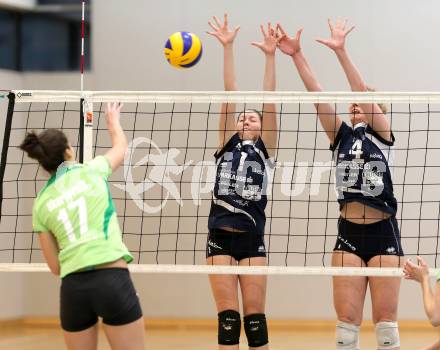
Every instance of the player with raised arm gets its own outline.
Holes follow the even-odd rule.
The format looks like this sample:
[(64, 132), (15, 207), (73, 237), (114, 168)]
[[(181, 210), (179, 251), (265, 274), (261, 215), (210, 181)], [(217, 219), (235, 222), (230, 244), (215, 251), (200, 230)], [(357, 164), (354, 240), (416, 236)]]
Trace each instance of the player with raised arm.
[(104, 155), (98, 156), (84, 164), (75, 163), (74, 152), (63, 132), (56, 129), (48, 129), (38, 134), (34, 132), (28, 133), (20, 147), (31, 158), (36, 159), (39, 163), (51, 176), (34, 201), (32, 220), (34, 231), (38, 233), (43, 254), (51, 272), (61, 277), (60, 318), (66, 344), (69, 350), (97, 350), (98, 317), (102, 318), (106, 335), (113, 350), (144, 350), (144, 324), (138, 296), (131, 280), (127, 265), (133, 258), (122, 241), (122, 236), (107, 179), (113, 171), (122, 164), (127, 147), (127, 141), (120, 123), (121, 104), (108, 104), (105, 114), (112, 143), (111, 149)]
[[(340, 209), (340, 216), (338, 224), (338, 234), (332, 258), (332, 266), (357, 267), (399, 267), (403, 252), (396, 218), (397, 202), (394, 195), (391, 171), (393, 156), (394, 137), (384, 107), (376, 104), (351, 104), (349, 109), (351, 126), (347, 125), (336, 113), (332, 105), (324, 103), (315, 104), (321, 125), (330, 141), (336, 167), (336, 184)], [(400, 342), (397, 321), (397, 312), (400, 278), (392, 277), (371, 277), (339, 276), (333, 278), (334, 304), (338, 319), (336, 330), (336, 345), (338, 349), (354, 350), (359, 349), (359, 332), (367, 286), (370, 286), (373, 313), (378, 349), (400, 349)], [(317, 40), (333, 50), (337, 55), (353, 91), (367, 91), (367, 87), (358, 70), (352, 62), (345, 48), (345, 38), (355, 27), (346, 28), (346, 21), (338, 21), (334, 26), (329, 19), (331, 38)], [(278, 25), (279, 47), (282, 52), (291, 57), (307, 90), (319, 93), (322, 89), (303, 53), (300, 43), (302, 29), (298, 30), (294, 37), (289, 37), (280, 24)]]
[[(211, 265), (267, 265), (264, 239), (265, 217), (265, 209), (267, 201), (266, 189), (270, 168), (277, 144), (277, 122), (274, 104), (265, 104), (261, 113), (255, 110), (246, 110), (239, 114), (237, 120), (235, 115), (236, 109), (234, 104), (222, 104), (219, 126), (219, 146), (215, 156), (217, 167), (216, 180), (209, 219), (209, 232), (207, 244), (207, 263)], [(244, 317), (244, 328), (250, 349), (268, 350), (268, 333), (265, 314), (266, 276), (244, 275), (210, 275), (210, 281), (218, 312), (218, 343), (221, 350), (229, 350), (238, 349), (241, 327), (238, 292), (238, 283), (241, 289)], [(214, 16), (214, 23), (208, 22), (214, 31), (208, 33), (218, 39), (224, 50), (224, 82), (226, 91), (233, 91), (237, 89), (233, 56), (233, 43), (239, 29), (230, 30), (228, 26), (228, 18), (226, 13), (223, 24)], [(251, 43), (263, 51), (266, 59), (263, 87), (265, 91), (275, 91), (275, 54), (277, 43), (275, 29), (269, 23), (266, 30), (261, 26), (263, 41)]]

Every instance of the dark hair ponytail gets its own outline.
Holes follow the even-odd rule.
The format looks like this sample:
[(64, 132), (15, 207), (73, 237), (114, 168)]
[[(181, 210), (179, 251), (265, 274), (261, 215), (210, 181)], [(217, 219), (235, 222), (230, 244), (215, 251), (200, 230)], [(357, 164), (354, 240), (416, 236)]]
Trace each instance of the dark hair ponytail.
[(67, 138), (62, 131), (55, 129), (47, 129), (38, 135), (33, 131), (28, 133), (20, 146), (20, 149), (27, 153), (29, 157), (38, 161), (45, 170), (51, 173), (55, 172), (59, 166), (64, 162), (64, 158), (65, 152), (69, 145)]

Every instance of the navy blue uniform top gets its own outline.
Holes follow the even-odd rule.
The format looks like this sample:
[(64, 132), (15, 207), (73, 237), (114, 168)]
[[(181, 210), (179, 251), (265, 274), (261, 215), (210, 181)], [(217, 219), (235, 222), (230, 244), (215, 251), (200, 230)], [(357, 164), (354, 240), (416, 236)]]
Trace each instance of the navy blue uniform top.
[(364, 123), (356, 124), (354, 128), (349, 127), (345, 122), (343, 122), (336, 136), (334, 144), (329, 147), (334, 153), (334, 158), (336, 162), (336, 188), (338, 195), (338, 200), (341, 210), (345, 203), (352, 202), (359, 202), (395, 216), (397, 209), (397, 202), (394, 196), (392, 177), (390, 170), (393, 164), (394, 156), (393, 147), (395, 139), (391, 133), (392, 141), (387, 141), (371, 128)]
[(208, 224), (209, 230), (228, 227), (243, 231), (252, 232), (263, 235), (266, 220), (265, 209), (267, 202), (267, 183), (270, 176), (268, 172), (273, 164), (270, 160), (265, 146), (261, 138), (254, 142), (240, 139), (239, 134), (235, 133), (221, 150), (214, 155), (217, 165), (216, 178)]

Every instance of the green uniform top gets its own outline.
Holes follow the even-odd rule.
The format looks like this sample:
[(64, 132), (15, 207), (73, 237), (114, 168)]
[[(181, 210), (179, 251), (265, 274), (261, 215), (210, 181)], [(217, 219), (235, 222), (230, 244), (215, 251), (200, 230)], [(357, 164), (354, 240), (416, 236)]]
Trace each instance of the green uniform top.
[(55, 237), (59, 247), (59, 261), (61, 270), (60, 274), (61, 278), (72, 272), (97, 265), (107, 263), (123, 258), (128, 262), (132, 262), (133, 258), (122, 241), (122, 236), (108, 184), (107, 179), (111, 172), (110, 164), (104, 156), (99, 156), (85, 164), (71, 163), (59, 168), (57, 172), (50, 178), (44, 187), (38, 194), (33, 207), (33, 228), (35, 232), (51, 232)]

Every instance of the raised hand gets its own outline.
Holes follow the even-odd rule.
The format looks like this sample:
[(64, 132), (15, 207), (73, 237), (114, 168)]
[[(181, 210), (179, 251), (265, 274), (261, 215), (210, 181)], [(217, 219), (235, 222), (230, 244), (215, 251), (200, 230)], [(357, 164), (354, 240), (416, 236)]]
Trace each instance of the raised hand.
[(233, 30), (229, 30), (228, 25), (228, 15), (226, 12), (224, 15), (224, 21), (222, 25), (219, 20), (215, 15), (213, 18), (214, 23), (208, 21), (209, 26), (214, 30), (212, 31), (207, 31), (207, 34), (211, 35), (217, 38), (221, 43), (224, 46), (232, 44), (240, 28), (239, 26), (235, 27)]
[(329, 18), (328, 23), (330, 29), (331, 35), (331, 39), (317, 39), (316, 41), (326, 46), (335, 51), (339, 50), (343, 50), (345, 47), (345, 40), (347, 36), (356, 26), (351, 26), (350, 28), (346, 28), (347, 22), (346, 18), (345, 20), (338, 19), (334, 26)]
[(105, 111), (105, 115), (107, 123), (112, 123), (110, 124), (119, 123), (120, 117), (120, 113), (123, 106), (123, 104), (121, 103), (107, 103), (106, 109)]
[(261, 42), (253, 42), (250, 44), (259, 48), (267, 55), (274, 55), (278, 44), (281, 38), (281, 37), (277, 36), (276, 30), (272, 27), (270, 22), (269, 21), (267, 28), (267, 33), (265, 30), (263, 25), (260, 25), (260, 29), (263, 36), (263, 41)]
[(418, 265), (409, 260), (406, 261), (403, 268), (404, 276), (405, 279), (413, 280), (418, 282), (422, 282), (423, 278), (429, 276), (429, 269), (427, 264), (421, 257), (417, 256)]
[(299, 29), (294, 37), (290, 37), (285, 31), (280, 24), (277, 24), (276, 30), (277, 34), (278, 42), (278, 48), (285, 54), (290, 56), (294, 55), (301, 50), (300, 40), (303, 29)]

